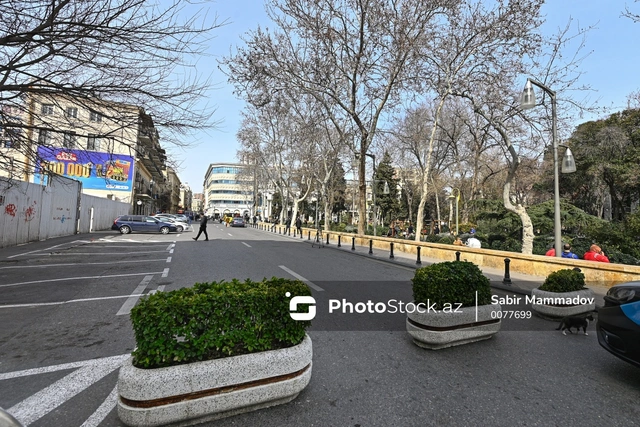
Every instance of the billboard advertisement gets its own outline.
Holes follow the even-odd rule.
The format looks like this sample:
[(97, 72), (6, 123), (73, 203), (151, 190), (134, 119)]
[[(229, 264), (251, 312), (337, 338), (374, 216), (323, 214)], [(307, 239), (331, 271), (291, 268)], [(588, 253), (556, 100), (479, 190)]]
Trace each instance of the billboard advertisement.
[(39, 163), (35, 165), (35, 183), (46, 184), (46, 172), (50, 171), (69, 178), (79, 180), (82, 184), (84, 189), (90, 189), (116, 191), (132, 191), (134, 160), (132, 156), (62, 148), (40, 147), (38, 149)]

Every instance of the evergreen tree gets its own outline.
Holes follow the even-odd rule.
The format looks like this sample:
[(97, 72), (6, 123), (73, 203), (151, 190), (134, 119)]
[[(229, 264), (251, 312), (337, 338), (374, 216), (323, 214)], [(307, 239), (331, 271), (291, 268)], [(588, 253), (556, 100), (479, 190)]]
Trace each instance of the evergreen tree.
[[(375, 172), (375, 182), (373, 187), (375, 192), (376, 204), (379, 208), (384, 219), (388, 222), (394, 219), (399, 213), (400, 209), (399, 196), (398, 198), (399, 179), (395, 177), (395, 171), (391, 162), (391, 157), (387, 151), (385, 151), (382, 159), (379, 163)], [(385, 183), (388, 184), (389, 194), (384, 194)]]

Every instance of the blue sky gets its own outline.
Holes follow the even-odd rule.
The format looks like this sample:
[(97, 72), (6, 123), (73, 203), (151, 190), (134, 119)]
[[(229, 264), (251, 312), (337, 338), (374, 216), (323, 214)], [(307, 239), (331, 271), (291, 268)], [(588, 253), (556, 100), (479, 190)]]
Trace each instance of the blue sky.
[[(640, 88), (638, 76), (638, 56), (640, 40), (640, 23), (634, 24), (630, 19), (621, 17), (626, 5), (640, 14), (640, 4), (630, 0), (550, 0), (542, 7), (547, 20), (542, 29), (544, 34), (555, 34), (559, 27), (565, 27), (571, 17), (574, 28), (597, 27), (588, 33), (584, 53), (591, 52), (581, 65), (582, 75), (579, 81), (595, 90), (590, 95), (591, 100), (597, 100), (599, 106), (610, 107), (610, 113), (626, 108), (628, 95)], [(209, 164), (217, 162), (236, 162), (236, 152), (239, 147), (235, 137), (239, 126), (243, 102), (235, 98), (232, 87), (226, 83), (226, 77), (217, 70), (217, 60), (228, 53), (241, 43), (240, 36), (258, 26), (271, 27), (261, 2), (254, 0), (220, 0), (210, 8), (217, 12), (221, 20), (227, 19), (230, 23), (216, 31), (210, 50), (212, 57), (199, 63), (212, 68), (213, 79), (218, 85), (209, 102), (217, 106), (216, 119), (222, 122), (218, 129), (196, 135), (199, 145), (187, 150), (180, 151), (173, 149), (168, 150), (182, 162), (178, 171), (179, 178), (190, 185), (193, 192), (201, 192), (205, 173)], [(577, 123), (598, 117), (586, 117)], [(527, 77), (523, 75), (523, 87)]]

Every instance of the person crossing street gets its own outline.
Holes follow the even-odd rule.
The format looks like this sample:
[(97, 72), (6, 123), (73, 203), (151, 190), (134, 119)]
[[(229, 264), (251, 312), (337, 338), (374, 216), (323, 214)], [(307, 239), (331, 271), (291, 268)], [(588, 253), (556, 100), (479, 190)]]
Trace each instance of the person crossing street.
[(207, 229), (206, 231), (208, 218), (202, 211), (201, 213), (200, 226), (199, 231), (196, 237), (193, 238), (194, 241), (197, 241), (202, 232), (205, 236), (205, 241), (209, 241), (208, 236)]

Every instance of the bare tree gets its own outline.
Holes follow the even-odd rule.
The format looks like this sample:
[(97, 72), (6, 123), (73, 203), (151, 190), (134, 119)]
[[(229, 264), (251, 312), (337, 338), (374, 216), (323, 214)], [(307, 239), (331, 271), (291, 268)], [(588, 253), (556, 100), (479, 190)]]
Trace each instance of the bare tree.
[(342, 115), (350, 120), (356, 132), (350, 144), (353, 154), (358, 153), (359, 211), (358, 232), (364, 234), (366, 203), (365, 165), (367, 152), (373, 140), (381, 117), (389, 106), (397, 99), (406, 87), (408, 71), (416, 66), (417, 53), (432, 31), (434, 17), (459, 0), (403, 0), (391, 2), (384, 0), (353, 1), (349, 0), (274, 0), (269, 3), (269, 14), (278, 29), (272, 33), (259, 29), (247, 35), (247, 49), (241, 49), (232, 57), (225, 61), (231, 79), (239, 89), (249, 92), (248, 99), (255, 103), (267, 102), (273, 93), (287, 87), (294, 86), (310, 94), (325, 105), (328, 113)]
[[(168, 130), (167, 139), (176, 144), (188, 144), (180, 141), (179, 136), (186, 131), (216, 125), (212, 120), (213, 109), (198, 104), (211, 86), (208, 76), (200, 76), (195, 69), (195, 59), (204, 54), (213, 35), (211, 31), (220, 26), (215, 16), (209, 17), (206, 10), (198, 9), (187, 0), (179, 0), (165, 4), (155, 4), (142, 0), (88, 1), (56, 0), (7, 0), (0, 3), (0, 104), (3, 108), (0, 114), (0, 122), (14, 130), (12, 148), (26, 159), (23, 163), (32, 164), (37, 160), (31, 145), (36, 131), (51, 128), (56, 124), (33, 107), (34, 97), (54, 105), (70, 99), (89, 108), (99, 108), (105, 117), (123, 128), (136, 125), (141, 115), (122, 106), (133, 106), (143, 108), (156, 125)], [(39, 116), (35, 122), (29, 119), (35, 115)]]
[[(422, 54), (425, 64), (422, 74), (429, 77), (422, 82), (424, 96), (433, 99), (435, 106), (429, 136), (421, 145), (419, 155), (423, 164), (423, 178), (420, 204), (418, 208), (417, 229), (422, 229), (424, 210), (429, 191), (430, 175), (432, 171), (433, 152), (442, 111), (448, 99), (458, 93), (465, 93), (469, 90), (477, 90), (492, 84), (494, 80), (503, 78), (503, 72), (508, 76), (522, 69), (523, 59), (528, 52), (539, 49), (540, 38), (534, 31), (541, 23), (540, 12), (541, 0), (526, 0), (524, 1), (492, 4), (488, 6), (481, 2), (462, 2), (441, 21), (436, 35), (425, 44)], [(421, 239), (418, 232), (416, 240)]]

